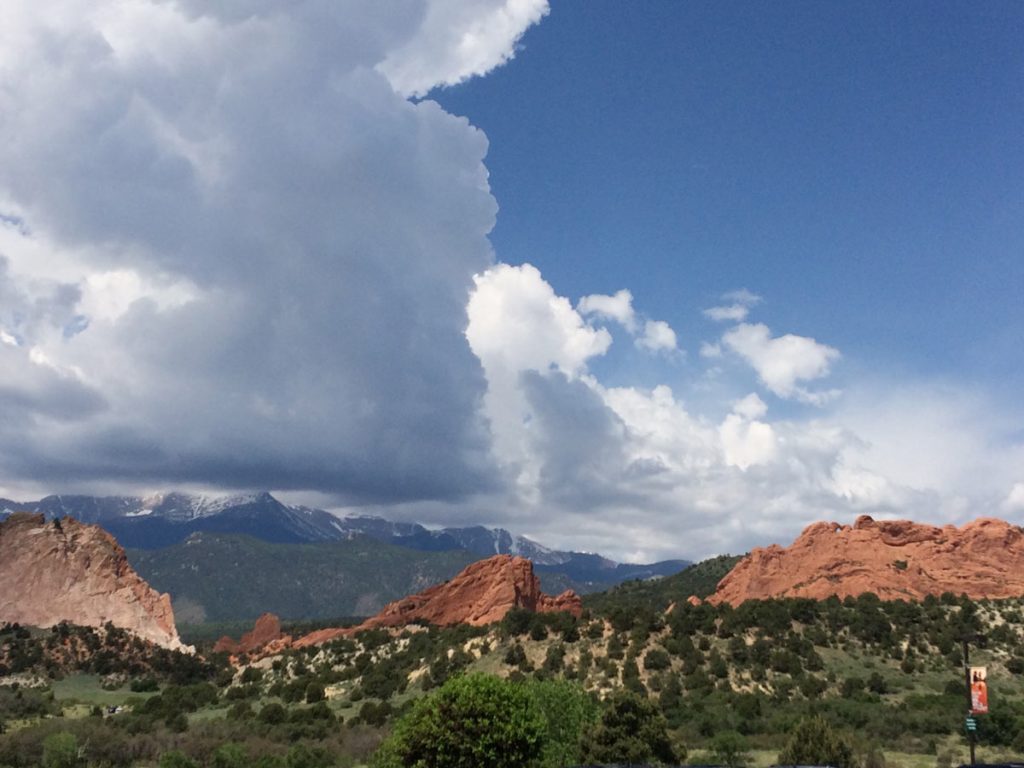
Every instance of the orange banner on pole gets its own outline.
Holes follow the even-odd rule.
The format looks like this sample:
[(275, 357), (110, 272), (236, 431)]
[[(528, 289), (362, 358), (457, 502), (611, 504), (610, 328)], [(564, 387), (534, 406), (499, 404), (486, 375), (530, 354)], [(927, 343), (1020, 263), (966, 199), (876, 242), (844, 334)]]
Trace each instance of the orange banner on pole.
[(987, 681), (986, 667), (970, 667), (970, 676), (971, 714), (987, 714), (989, 710), (988, 706)]

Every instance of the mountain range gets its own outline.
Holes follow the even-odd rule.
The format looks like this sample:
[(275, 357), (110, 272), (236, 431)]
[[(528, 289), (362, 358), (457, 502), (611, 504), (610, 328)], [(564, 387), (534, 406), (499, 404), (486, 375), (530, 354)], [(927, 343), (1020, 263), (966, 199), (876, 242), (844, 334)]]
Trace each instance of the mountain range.
[(127, 553), (130, 564), (154, 589), (171, 594), (176, 620), (184, 625), (252, 620), (268, 611), (289, 620), (315, 620), (373, 615), (390, 602), (449, 579), (478, 558), (464, 550), (441, 552), (411, 550), (387, 544), (368, 537), (308, 543), (271, 543), (247, 535), (200, 532), (177, 544), (154, 550), (129, 549)]
[(105, 528), (131, 553), (133, 563), (147, 561), (143, 552), (181, 546), (189, 539), (194, 547), (213, 546), (213, 538), (191, 539), (196, 534), (246, 535), (273, 545), (324, 544), (368, 538), (384, 544), (425, 552), (467, 552), (471, 558), (457, 558), (461, 563), (498, 554), (519, 555), (532, 561), (545, 584), (586, 593), (605, 589), (628, 580), (656, 578), (676, 573), (690, 563), (684, 560), (671, 560), (648, 564), (619, 563), (596, 554), (552, 549), (523, 536), (515, 535), (504, 529), (476, 526), (429, 529), (417, 523), (391, 521), (371, 516), (340, 517), (322, 509), (285, 504), (267, 492), (221, 497), (173, 492), (146, 497), (122, 496), (51, 495), (34, 502), (17, 502), (0, 499), (0, 520), (16, 510), (43, 514), (47, 520), (69, 517)]

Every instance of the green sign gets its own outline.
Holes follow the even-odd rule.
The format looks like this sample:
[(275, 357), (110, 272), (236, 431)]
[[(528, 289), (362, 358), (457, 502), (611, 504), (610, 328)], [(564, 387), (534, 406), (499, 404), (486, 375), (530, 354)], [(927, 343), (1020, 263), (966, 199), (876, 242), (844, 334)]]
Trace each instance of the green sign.
[(972, 717), (966, 717), (965, 721), (966, 730), (969, 732), (975, 732), (977, 729), (977, 722), (976, 718)]

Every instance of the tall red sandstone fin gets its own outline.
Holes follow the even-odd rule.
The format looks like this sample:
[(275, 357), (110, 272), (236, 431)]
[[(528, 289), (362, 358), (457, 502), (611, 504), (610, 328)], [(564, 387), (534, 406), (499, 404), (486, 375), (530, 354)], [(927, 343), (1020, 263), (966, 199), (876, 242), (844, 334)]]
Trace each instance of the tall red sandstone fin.
[(843, 597), (873, 592), (883, 599), (917, 599), (950, 591), (979, 599), (1024, 596), (1024, 529), (1001, 520), (981, 518), (958, 528), (951, 525), (936, 527), (906, 520), (876, 521), (866, 515), (858, 518), (852, 527), (831, 523), (816, 523), (807, 527), (790, 547), (755, 548), (720, 583), (708, 602), (738, 605), (746, 600), (779, 597), (808, 597), (822, 600), (834, 594)]
[(111, 535), (98, 526), (83, 524), (72, 518), (65, 518), (47, 523), (41, 514), (16, 513), (0, 524), (0, 582), (10, 587), (0, 591), (0, 622), (13, 622), (47, 628), (63, 621), (84, 626), (100, 627), (109, 622), (142, 638), (167, 648), (185, 650), (178, 636), (169, 595), (157, 593), (131, 568), (123, 549)]
[(398, 627), (417, 622), (441, 625), (468, 624), (478, 626), (500, 621), (513, 606), (539, 612), (567, 611), (579, 617), (582, 611), (581, 598), (570, 590), (554, 597), (543, 594), (531, 562), (525, 558), (507, 555), (497, 555), (470, 565), (448, 582), (433, 586), (420, 593), (400, 599), (385, 606), (380, 613), (354, 628), (317, 631), (295, 641), (296, 648), (314, 645), (366, 629)]
[(283, 639), (280, 620), (276, 615), (268, 612), (263, 614), (256, 620), (253, 630), (242, 635), (240, 641), (236, 641), (228, 636), (221, 637), (213, 648), (214, 652), (226, 652), (232, 655), (237, 655), (243, 653), (250, 654), (273, 644)]

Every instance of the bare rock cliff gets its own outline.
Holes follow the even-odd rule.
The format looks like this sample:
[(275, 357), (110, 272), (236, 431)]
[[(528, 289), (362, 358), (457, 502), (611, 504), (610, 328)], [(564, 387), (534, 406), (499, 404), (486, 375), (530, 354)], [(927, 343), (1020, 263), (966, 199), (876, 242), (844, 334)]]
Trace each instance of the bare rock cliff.
[(578, 616), (582, 611), (582, 601), (571, 589), (555, 597), (543, 594), (531, 563), (527, 558), (499, 555), (469, 565), (451, 580), (386, 605), (380, 613), (354, 628), (318, 630), (295, 641), (297, 647), (319, 644), (343, 635), (366, 629), (403, 626), (415, 622), (425, 622), (437, 625), (469, 624), (478, 626), (500, 621), (511, 608), (516, 607), (538, 612), (566, 611)]
[(963, 593), (976, 599), (1024, 596), (1024, 529), (997, 519), (982, 518), (958, 528), (951, 525), (937, 527), (906, 521), (877, 521), (863, 515), (851, 526), (822, 522), (809, 525), (790, 547), (773, 546), (755, 549), (722, 580), (708, 602), (738, 605), (746, 600), (779, 597), (806, 597), (821, 599), (837, 594), (840, 598), (871, 592), (883, 599), (917, 599), (946, 592)]
[(0, 525), (0, 621), (43, 627), (53, 626), (63, 621), (84, 626), (100, 627), (108, 622), (164, 647), (184, 650), (177, 633), (169, 595), (156, 593), (131, 567), (122, 548), (111, 535), (98, 527), (67, 518), (47, 523), (42, 515), (15, 513)]

